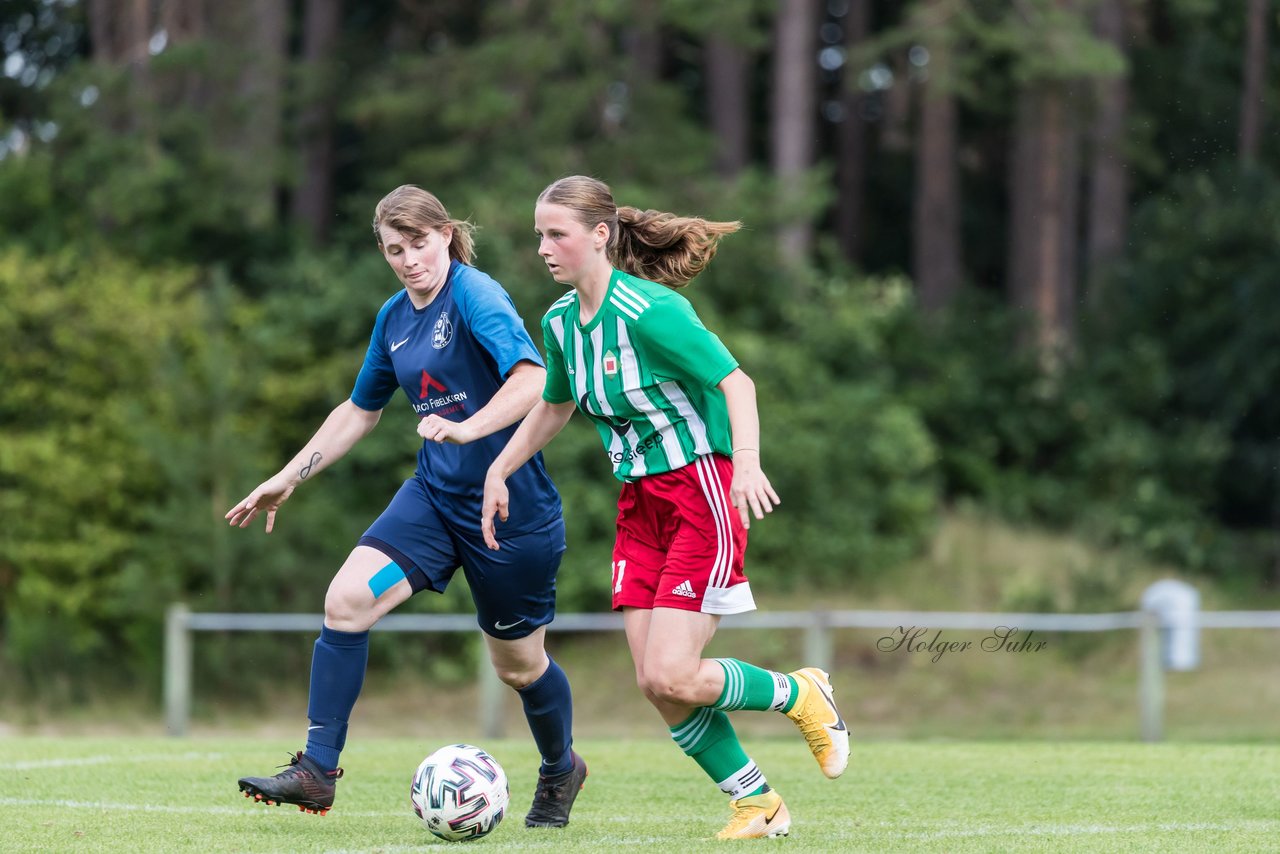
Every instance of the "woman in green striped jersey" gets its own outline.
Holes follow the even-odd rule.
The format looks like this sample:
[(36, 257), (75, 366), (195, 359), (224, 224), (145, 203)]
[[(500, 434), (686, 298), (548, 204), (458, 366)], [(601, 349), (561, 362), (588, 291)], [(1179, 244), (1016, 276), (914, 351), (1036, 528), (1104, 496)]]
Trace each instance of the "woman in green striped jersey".
[(493, 516), (506, 520), (510, 504), (505, 480), (563, 428), (576, 408), (594, 423), (622, 487), (613, 557), (612, 607), (622, 612), (639, 686), (670, 727), (672, 738), (730, 797), (733, 816), (718, 836), (724, 839), (787, 835), (790, 812), (740, 744), (725, 712), (740, 709), (783, 712), (798, 725), (826, 777), (838, 777), (848, 764), (848, 732), (832, 698), (828, 675), (816, 667), (776, 673), (735, 659), (703, 659), (702, 654), (723, 616), (755, 609), (742, 562), (751, 518), (762, 519), (780, 501), (760, 465), (759, 423), (754, 385), (719, 339), (702, 324), (688, 301), (675, 291), (693, 279), (714, 256), (719, 240), (740, 225), (617, 206), (607, 185), (590, 177), (575, 176), (555, 181), (540, 194), (534, 213), (541, 254), (553, 278), (571, 289), (551, 306), (542, 321), (548, 371), (542, 396), (489, 469), (484, 488), (482, 530), (489, 548), (498, 549)]

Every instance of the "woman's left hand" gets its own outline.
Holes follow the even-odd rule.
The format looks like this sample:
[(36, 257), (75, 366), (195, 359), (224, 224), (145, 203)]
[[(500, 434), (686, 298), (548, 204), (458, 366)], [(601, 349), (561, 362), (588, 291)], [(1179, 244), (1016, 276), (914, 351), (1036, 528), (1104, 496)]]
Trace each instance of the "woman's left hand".
[(749, 529), (751, 513), (758, 519), (763, 519), (765, 513), (771, 513), (780, 500), (760, 466), (757, 452), (747, 451), (733, 455), (734, 471), (730, 491), (731, 503), (738, 509), (743, 527)]
[(448, 442), (459, 445), (469, 443), (476, 438), (465, 422), (456, 422), (448, 420), (436, 415), (431, 415), (420, 420), (417, 426), (417, 432), (423, 439), (440, 443)]

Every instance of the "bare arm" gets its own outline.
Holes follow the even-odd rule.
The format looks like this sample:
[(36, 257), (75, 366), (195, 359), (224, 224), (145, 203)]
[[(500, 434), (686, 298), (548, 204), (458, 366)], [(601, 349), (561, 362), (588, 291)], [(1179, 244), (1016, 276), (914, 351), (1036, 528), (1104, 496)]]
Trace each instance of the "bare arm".
[(503, 522), (508, 518), (509, 496), (504, 480), (549, 443), (565, 426), (575, 410), (575, 404), (571, 402), (555, 404), (539, 399), (505, 447), (488, 469), (485, 482), (481, 526), (486, 543), (493, 551), (498, 549), (493, 520), (495, 512)]
[(436, 415), (431, 415), (419, 421), (417, 431), (422, 438), (440, 443), (464, 444), (480, 439), (506, 427), (525, 417), (540, 398), (546, 374), (545, 368), (528, 361), (520, 361), (512, 368), (503, 384), (485, 406), (463, 421), (451, 421)]
[(374, 428), (380, 419), (381, 411), (366, 411), (348, 400), (337, 406), (299, 453), (274, 476), (261, 484), (244, 499), (226, 513), (225, 517), (232, 526), (247, 527), (263, 509), (267, 513), (266, 533), (273, 530), (275, 513), (301, 482), (311, 478), (345, 455), (354, 445)]
[(754, 382), (739, 367), (728, 375), (717, 385), (724, 395), (734, 444), (733, 451), (734, 472), (730, 492), (731, 503), (738, 508), (744, 528), (750, 528), (750, 512), (759, 520), (781, 502), (760, 466), (760, 430)]

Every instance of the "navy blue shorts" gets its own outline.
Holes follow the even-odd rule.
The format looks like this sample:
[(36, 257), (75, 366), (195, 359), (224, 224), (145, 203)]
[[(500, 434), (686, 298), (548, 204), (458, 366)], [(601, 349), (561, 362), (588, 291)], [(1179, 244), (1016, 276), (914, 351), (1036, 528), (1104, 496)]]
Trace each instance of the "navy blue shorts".
[(555, 609), (555, 579), (565, 548), (564, 520), (558, 515), (544, 527), (524, 533), (500, 534), (501, 550), (492, 552), (484, 543), (479, 530), (479, 512), (475, 512), (475, 524), (464, 526), (451, 519), (450, 508), (440, 506), (448, 497), (435, 498), (418, 477), (407, 479), (382, 514), (357, 542), (381, 551), (401, 566), (415, 594), (425, 589), (443, 594), (459, 565), (463, 569), (477, 613), (477, 620), (484, 633), (503, 640), (520, 639), (553, 620)]

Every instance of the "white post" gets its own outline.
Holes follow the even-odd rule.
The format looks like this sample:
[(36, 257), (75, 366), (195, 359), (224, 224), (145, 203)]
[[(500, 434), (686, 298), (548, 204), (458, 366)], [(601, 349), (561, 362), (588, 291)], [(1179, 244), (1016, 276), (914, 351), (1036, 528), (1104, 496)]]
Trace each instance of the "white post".
[(498, 677), (489, 657), (487, 643), (481, 638), (479, 645), (477, 680), (478, 684), (478, 701), (482, 736), (486, 739), (494, 739), (504, 737), (504, 715), (505, 697), (507, 689)]
[(1163, 739), (1163, 714), (1164, 698), (1163, 663), (1161, 659), (1160, 626), (1160, 616), (1156, 611), (1144, 610), (1141, 614), (1141, 625), (1139, 631), (1140, 668), (1139, 683), (1140, 729), (1141, 739), (1146, 742), (1157, 742)]
[(192, 679), (192, 655), (191, 640), (188, 622), (190, 612), (186, 604), (174, 603), (167, 608), (164, 656), (164, 683), (163, 688), (166, 726), (169, 736), (186, 736), (190, 711)]
[(833, 643), (829, 615), (824, 611), (813, 611), (811, 621), (805, 630), (805, 666), (814, 666), (829, 672), (834, 659), (833, 652)]

